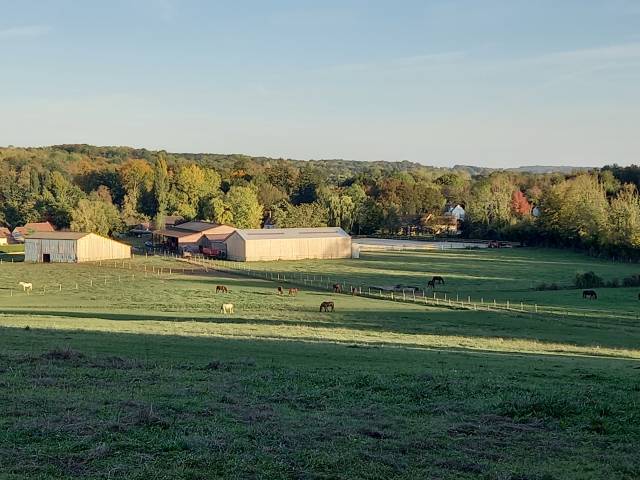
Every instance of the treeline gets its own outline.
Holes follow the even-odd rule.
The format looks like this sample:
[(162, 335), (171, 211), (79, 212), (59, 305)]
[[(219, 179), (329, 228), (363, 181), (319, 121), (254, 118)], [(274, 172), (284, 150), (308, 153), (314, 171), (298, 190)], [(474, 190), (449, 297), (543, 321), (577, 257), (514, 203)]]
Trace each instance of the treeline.
[(611, 166), (592, 172), (534, 174), (520, 171), (485, 171), (475, 175), (469, 167), (449, 169), (431, 167), (409, 162), (357, 162), (341, 160), (302, 161), (238, 155), (199, 154), (179, 154), (121, 147), (97, 147), (85, 145), (62, 145), (45, 148), (0, 148), (0, 223), (12, 228), (30, 221), (49, 220), (58, 227), (107, 234), (124, 231), (132, 225), (149, 222), (162, 227), (166, 215), (180, 215), (187, 219), (198, 218), (250, 229), (269, 224), (281, 227), (308, 226), (340, 226), (354, 234), (438, 233), (450, 219), (442, 215), (451, 207), (460, 204), (466, 209), (466, 220), (462, 225), (464, 236), (516, 240), (532, 244), (576, 247), (612, 256), (636, 258), (640, 245), (640, 201), (636, 190), (640, 179), (640, 168)]

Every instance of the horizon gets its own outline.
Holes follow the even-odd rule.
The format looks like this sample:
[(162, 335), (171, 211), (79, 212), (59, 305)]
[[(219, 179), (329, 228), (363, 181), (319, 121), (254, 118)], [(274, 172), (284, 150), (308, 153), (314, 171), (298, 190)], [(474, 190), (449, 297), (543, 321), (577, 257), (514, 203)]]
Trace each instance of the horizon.
[(0, 79), (3, 114), (0, 118), (0, 144), (33, 147), (67, 144), (118, 145), (183, 153), (237, 152), (242, 155), (304, 160), (407, 161), (438, 167), (461, 165), (494, 168), (537, 166), (599, 167), (613, 164), (628, 165), (640, 162), (640, 139), (634, 127), (640, 119), (640, 35), (640, 7), (630, 0), (553, 2), (545, 0), (532, 5), (525, 2), (409, 1), (399, 5), (382, 2), (326, 2), (319, 6), (284, 0), (267, 5), (250, 0), (234, 7), (219, 2), (159, 0), (102, 3), (62, 1), (51, 6), (30, 0), (6, 7), (0, 25), (0, 55), (8, 73)]

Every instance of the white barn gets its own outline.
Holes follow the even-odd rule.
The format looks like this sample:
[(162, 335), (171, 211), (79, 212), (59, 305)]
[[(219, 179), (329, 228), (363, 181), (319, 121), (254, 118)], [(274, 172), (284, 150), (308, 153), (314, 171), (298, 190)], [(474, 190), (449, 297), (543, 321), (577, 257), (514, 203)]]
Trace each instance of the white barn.
[(343, 229), (335, 227), (326, 227), (324, 228), (239, 229), (232, 233), (225, 241), (227, 248), (227, 259), (241, 261), (256, 261), (318, 259), (351, 258), (352, 254), (351, 238)]
[(64, 262), (68, 263), (131, 258), (131, 246), (92, 233), (74, 232), (36, 232), (25, 238), (25, 262), (52, 263)]

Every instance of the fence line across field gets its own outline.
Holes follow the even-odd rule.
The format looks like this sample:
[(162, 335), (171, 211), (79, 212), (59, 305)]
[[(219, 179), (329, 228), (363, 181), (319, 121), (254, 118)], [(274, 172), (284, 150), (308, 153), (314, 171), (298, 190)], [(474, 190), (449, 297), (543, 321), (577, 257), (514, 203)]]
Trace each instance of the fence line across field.
[[(341, 294), (351, 294), (351, 287), (358, 296), (410, 303), (418, 303), (433, 306), (476, 311), (480, 310), (520, 314), (535, 314), (550, 315), (563, 318), (584, 318), (589, 313), (595, 313), (593, 309), (585, 310), (577, 308), (569, 309), (565, 307), (558, 307), (523, 303), (525, 302), (507, 300), (499, 302), (495, 299), (472, 299), (469, 295), (462, 299), (457, 295), (453, 298), (444, 293), (442, 297), (438, 296), (437, 291), (428, 296), (425, 289), (385, 290), (371, 286), (364, 287), (356, 282), (351, 282), (343, 278), (322, 274), (307, 272), (281, 272), (270, 270), (266, 267), (260, 268), (252, 267), (244, 263), (215, 259), (207, 259), (202, 256), (195, 256), (188, 261), (202, 266), (208, 265), (213, 269), (268, 280), (294, 284), (324, 290), (332, 290), (333, 284), (339, 284), (343, 287)], [(636, 312), (616, 312), (598, 311), (603, 317), (638, 320), (639, 316)]]
[[(638, 320), (638, 313), (582, 310), (576, 307), (571, 311), (565, 307), (546, 306), (506, 300), (502, 302), (481, 298), (479, 301), (468, 296), (461, 299), (458, 294), (453, 298), (445, 293), (440, 298), (436, 291), (430, 295), (423, 289), (408, 288), (400, 290), (386, 290), (369, 286), (364, 287), (355, 282), (329, 275), (307, 272), (281, 272), (270, 270), (265, 266), (261, 269), (242, 263), (216, 259), (208, 259), (198, 254), (186, 259), (174, 254), (163, 254), (155, 257), (180, 261), (191, 267), (167, 267), (145, 264), (135, 269), (130, 261), (107, 260), (86, 263), (104, 268), (130, 271), (131, 275), (118, 275), (117, 280), (113, 277), (111, 282), (168, 276), (176, 274), (191, 274), (208, 273), (213, 270), (228, 272), (267, 280), (293, 284), (315, 289), (333, 291), (333, 284), (340, 284), (343, 289), (341, 293), (348, 294), (352, 293), (363, 297), (465, 310), (479, 310), (520, 314), (535, 314), (550, 315), (565, 318), (585, 318), (587, 313), (597, 313), (604, 317)], [(56, 283), (34, 288), (33, 294), (44, 294), (55, 291), (59, 292), (63, 290), (63, 283)], [(87, 278), (90, 287), (109, 284), (109, 276), (100, 276)], [(64, 284), (64, 290), (80, 290), (80, 282), (72, 282), (71, 288)], [(9, 296), (26, 293), (17, 288), (9, 288)]]

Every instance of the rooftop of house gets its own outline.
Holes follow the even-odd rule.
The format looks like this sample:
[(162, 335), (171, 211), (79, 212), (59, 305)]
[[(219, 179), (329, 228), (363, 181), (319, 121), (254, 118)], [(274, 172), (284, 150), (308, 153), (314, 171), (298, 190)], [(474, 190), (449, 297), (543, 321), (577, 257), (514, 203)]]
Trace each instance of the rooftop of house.
[(13, 229), (13, 233), (24, 234), (28, 234), (34, 232), (53, 232), (56, 230), (50, 222), (31, 222), (26, 224), (23, 226), (19, 226)]

